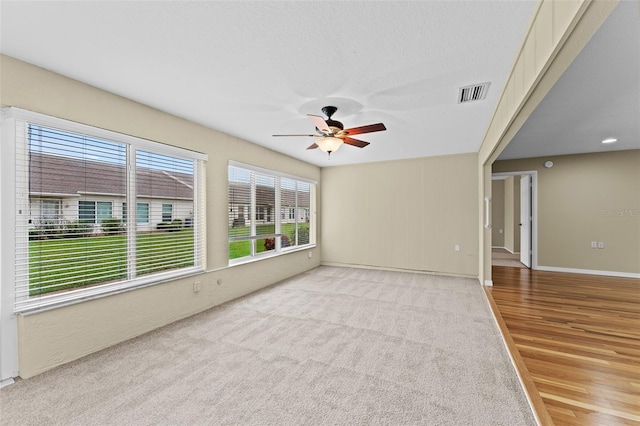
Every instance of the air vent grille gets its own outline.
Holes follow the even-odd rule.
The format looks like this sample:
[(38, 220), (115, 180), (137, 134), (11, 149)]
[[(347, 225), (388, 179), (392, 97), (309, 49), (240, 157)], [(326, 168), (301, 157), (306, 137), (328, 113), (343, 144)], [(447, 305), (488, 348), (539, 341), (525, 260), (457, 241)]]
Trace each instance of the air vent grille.
[(458, 103), (463, 103), (485, 99), (487, 94), (490, 83), (486, 82), (487, 83), (478, 84), (459, 88)]

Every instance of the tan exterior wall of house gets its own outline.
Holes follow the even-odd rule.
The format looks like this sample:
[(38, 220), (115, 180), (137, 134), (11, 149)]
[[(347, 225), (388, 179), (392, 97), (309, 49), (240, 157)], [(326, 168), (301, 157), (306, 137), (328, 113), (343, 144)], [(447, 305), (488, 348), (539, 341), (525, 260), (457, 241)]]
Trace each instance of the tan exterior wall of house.
[[(320, 177), (319, 168), (228, 135), (193, 123), (6, 56), (0, 56), (0, 103), (2, 107), (12, 106), (208, 154), (210, 159), (206, 164), (206, 203), (207, 273), (38, 313), (20, 316), (18, 322), (19, 375), (26, 378), (230, 300), (320, 265), (319, 249), (312, 249), (313, 257), (309, 257), (307, 251), (299, 251), (251, 263), (228, 267), (228, 244), (227, 177), (228, 161), (232, 160), (318, 181)], [(195, 294), (193, 290), (195, 280), (201, 282), (202, 290)], [(311, 218), (315, 223), (315, 211)]]

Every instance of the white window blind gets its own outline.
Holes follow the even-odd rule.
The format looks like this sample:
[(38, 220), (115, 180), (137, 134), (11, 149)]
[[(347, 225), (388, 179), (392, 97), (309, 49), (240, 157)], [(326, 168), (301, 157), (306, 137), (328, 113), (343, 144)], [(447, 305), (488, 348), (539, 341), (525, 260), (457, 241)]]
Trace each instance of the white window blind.
[(310, 181), (254, 167), (234, 163), (229, 166), (228, 182), (229, 194), (228, 218), (229, 232), (229, 262), (243, 259), (281, 253), (290, 249), (311, 244), (311, 225), (312, 191), (314, 184)]
[[(15, 185), (16, 189), (15, 244), (15, 311), (24, 311), (56, 305), (141, 285), (145, 285), (204, 270), (204, 185), (202, 161), (207, 158), (201, 154), (28, 112), (18, 112), (11, 124), (15, 129)], [(164, 222), (163, 205), (173, 205), (173, 220)], [(54, 218), (52, 213), (56, 205), (60, 206)]]

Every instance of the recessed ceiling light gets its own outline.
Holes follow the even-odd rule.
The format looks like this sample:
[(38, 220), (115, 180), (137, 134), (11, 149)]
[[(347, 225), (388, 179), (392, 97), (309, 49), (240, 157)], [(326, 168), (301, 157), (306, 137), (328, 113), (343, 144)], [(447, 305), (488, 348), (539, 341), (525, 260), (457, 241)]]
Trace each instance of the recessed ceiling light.
[(615, 138), (609, 138), (602, 140), (602, 143), (605, 144), (613, 143), (617, 142), (617, 139)]

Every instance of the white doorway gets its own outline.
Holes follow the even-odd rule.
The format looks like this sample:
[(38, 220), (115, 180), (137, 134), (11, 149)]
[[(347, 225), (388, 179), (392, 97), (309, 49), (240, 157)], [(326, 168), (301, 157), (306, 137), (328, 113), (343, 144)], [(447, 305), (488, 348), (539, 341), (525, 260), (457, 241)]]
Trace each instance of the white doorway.
[(520, 231), (520, 262), (530, 269), (531, 267), (531, 259), (532, 247), (531, 243), (532, 235), (532, 228), (531, 223), (532, 219), (531, 196), (531, 183), (532, 179), (530, 175), (523, 175), (520, 179), (520, 219), (519, 223)]
[(519, 249), (519, 254), (520, 262), (528, 268), (537, 269), (537, 171), (524, 171), (493, 173), (492, 179), (505, 179), (511, 176), (515, 178), (514, 186), (517, 186), (519, 194), (514, 200), (518, 205), (519, 212), (513, 219), (517, 229), (513, 232), (517, 232), (518, 242), (513, 248), (514, 252)]

